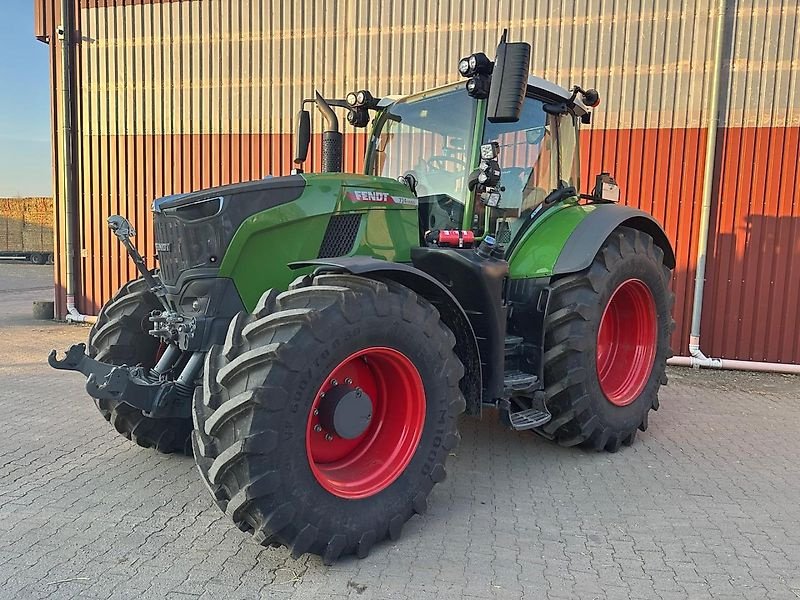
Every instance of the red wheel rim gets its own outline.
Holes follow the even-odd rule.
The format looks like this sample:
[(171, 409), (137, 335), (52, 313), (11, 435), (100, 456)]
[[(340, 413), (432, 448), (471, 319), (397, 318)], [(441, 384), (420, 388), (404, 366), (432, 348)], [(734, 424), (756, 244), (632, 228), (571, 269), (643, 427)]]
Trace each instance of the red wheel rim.
[[(422, 380), (415, 366), (405, 355), (394, 349), (383, 347), (371, 347), (351, 354), (330, 373), (317, 393), (307, 421), (306, 442), (307, 457), (313, 474), (322, 487), (336, 496), (351, 499), (365, 498), (376, 494), (390, 485), (399, 477), (412, 459), (420, 440), (425, 420), (426, 402)], [(345, 439), (322, 427), (318, 412), (323, 395), (335, 385), (343, 384), (363, 390), (372, 401), (372, 417), (365, 431), (355, 439)]]
[(652, 371), (657, 342), (657, 320), (655, 303), (652, 293), (645, 283), (637, 279), (629, 279), (620, 284), (611, 296), (601, 318), (597, 339), (596, 365), (600, 386), (608, 401), (617, 406), (626, 406), (635, 400), (644, 388)]

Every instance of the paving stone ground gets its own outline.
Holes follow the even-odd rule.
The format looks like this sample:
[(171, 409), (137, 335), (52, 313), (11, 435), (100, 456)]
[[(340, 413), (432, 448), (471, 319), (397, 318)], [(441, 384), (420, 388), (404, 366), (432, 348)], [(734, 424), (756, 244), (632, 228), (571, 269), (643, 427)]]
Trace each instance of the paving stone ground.
[(0, 406), (3, 428), (0, 437), (0, 598), (225, 598), (348, 598), (362, 600), (377, 598), (449, 599), (462, 598), (662, 598), (785, 598), (800, 598), (800, 379), (787, 376), (671, 369), (669, 386), (662, 392), (662, 407), (633, 446), (613, 455), (559, 448), (533, 435), (505, 431), (490, 412), (482, 421), (462, 419), (463, 442), (448, 462), (449, 477), (433, 491), (428, 513), (409, 522), (400, 542), (378, 544), (366, 560), (349, 558), (327, 568), (315, 557), (292, 561), (285, 549), (263, 549), (233, 527), (213, 504), (189, 457), (165, 456), (138, 447), (114, 433), (84, 394), (81, 376), (50, 370), (44, 362), (49, 349), (85, 339), (87, 328), (29, 320), (31, 300), (49, 297), (51, 271), (46, 267), (0, 264)]

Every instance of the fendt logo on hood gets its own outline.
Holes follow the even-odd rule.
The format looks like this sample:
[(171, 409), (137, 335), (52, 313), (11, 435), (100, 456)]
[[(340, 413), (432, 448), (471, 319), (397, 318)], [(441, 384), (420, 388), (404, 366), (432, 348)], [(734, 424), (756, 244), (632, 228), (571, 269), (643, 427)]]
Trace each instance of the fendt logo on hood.
[(347, 192), (347, 198), (353, 202), (366, 202), (417, 206), (418, 202), (417, 198), (399, 197), (393, 196), (388, 193), (371, 190), (353, 190)]

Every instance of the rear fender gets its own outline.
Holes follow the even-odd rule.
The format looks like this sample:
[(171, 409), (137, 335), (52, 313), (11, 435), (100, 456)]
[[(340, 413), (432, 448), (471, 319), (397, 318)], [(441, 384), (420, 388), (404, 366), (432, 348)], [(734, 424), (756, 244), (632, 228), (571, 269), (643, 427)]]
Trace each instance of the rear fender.
[(658, 222), (647, 213), (630, 207), (613, 204), (579, 204), (572, 202), (550, 208), (534, 221), (519, 241), (510, 248), (509, 265), (511, 279), (539, 278), (578, 272), (590, 266), (599, 249), (617, 227), (624, 226), (639, 230), (650, 235), (663, 253), (663, 263), (670, 268), (675, 268), (675, 257), (670, 242)]
[(558, 275), (577, 272), (589, 267), (600, 248), (617, 227), (624, 226), (641, 231), (651, 236), (656, 244), (663, 252), (663, 262), (669, 269), (674, 269), (676, 263), (673, 249), (660, 224), (649, 214), (634, 208), (613, 204), (598, 204), (575, 228), (563, 247), (553, 268), (553, 275)]
[(294, 262), (287, 265), (292, 269), (316, 267), (315, 272), (343, 272), (375, 279), (388, 279), (407, 287), (433, 304), (439, 312), (442, 320), (456, 337), (455, 351), (465, 368), (465, 374), (460, 383), (461, 390), (465, 397), (467, 414), (481, 415), (482, 397), (482, 376), (481, 363), (477, 341), (471, 324), (464, 310), (450, 291), (432, 276), (412, 266), (402, 263), (395, 263), (363, 256), (354, 256)]

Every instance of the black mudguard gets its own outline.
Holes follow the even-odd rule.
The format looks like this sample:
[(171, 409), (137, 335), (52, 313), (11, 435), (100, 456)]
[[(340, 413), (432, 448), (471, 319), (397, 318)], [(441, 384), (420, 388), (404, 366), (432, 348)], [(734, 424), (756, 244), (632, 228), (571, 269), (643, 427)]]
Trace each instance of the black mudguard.
[(577, 272), (589, 267), (598, 251), (611, 233), (619, 226), (624, 226), (639, 230), (651, 236), (656, 244), (664, 253), (664, 264), (672, 270), (675, 266), (675, 256), (670, 242), (660, 224), (650, 214), (627, 206), (612, 204), (603, 204), (586, 216), (571, 234), (563, 248), (554, 266), (553, 275), (558, 275)]
[(293, 269), (308, 267), (317, 267), (317, 272), (334, 271), (345, 272), (366, 277), (389, 279), (407, 287), (426, 299), (436, 307), (443, 321), (451, 330), (456, 338), (455, 352), (465, 367), (465, 375), (460, 384), (461, 390), (465, 397), (467, 414), (480, 415), (483, 390), (481, 360), (477, 340), (472, 326), (464, 310), (453, 294), (439, 281), (423, 271), (405, 263), (394, 263), (368, 257), (355, 256), (292, 262), (288, 266)]

